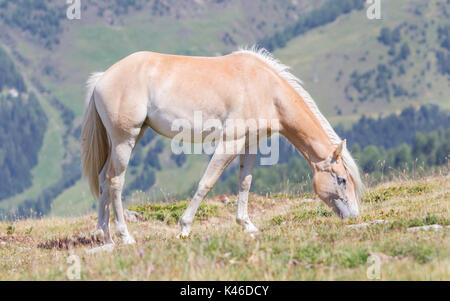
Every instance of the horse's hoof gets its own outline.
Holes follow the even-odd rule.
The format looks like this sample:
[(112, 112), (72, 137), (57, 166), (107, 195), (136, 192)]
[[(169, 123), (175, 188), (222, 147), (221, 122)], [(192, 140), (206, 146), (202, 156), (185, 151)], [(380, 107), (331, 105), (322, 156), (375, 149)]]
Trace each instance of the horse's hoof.
[(244, 230), (247, 233), (258, 233), (259, 231), (259, 229), (251, 223), (247, 224), (246, 223)]
[(101, 229), (97, 229), (94, 233), (94, 237), (99, 241), (104, 242), (105, 240), (105, 235), (103, 230)]
[(113, 243), (111, 244), (107, 244), (100, 247), (94, 248), (86, 251), (87, 256), (88, 255), (91, 255), (103, 252), (112, 252), (114, 250), (115, 246)]
[(127, 236), (123, 238), (122, 239), (122, 243), (125, 245), (131, 245), (136, 244), (136, 243), (135, 239), (131, 236)]

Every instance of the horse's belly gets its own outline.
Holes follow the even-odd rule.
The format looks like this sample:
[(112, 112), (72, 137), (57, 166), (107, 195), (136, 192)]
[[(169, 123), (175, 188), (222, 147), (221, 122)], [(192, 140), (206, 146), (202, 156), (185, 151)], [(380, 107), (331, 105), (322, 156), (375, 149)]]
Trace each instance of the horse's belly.
[(189, 142), (202, 142), (206, 135), (212, 133), (204, 128), (205, 125), (203, 117), (198, 116), (199, 112), (180, 112), (180, 110), (167, 108), (159, 108), (148, 113), (148, 118), (150, 127), (159, 134), (171, 139), (183, 137), (184, 141)]
[(169, 138), (172, 138), (176, 136), (178, 132), (173, 130), (172, 131), (173, 120), (175, 119), (166, 113), (162, 113), (159, 111), (155, 111), (157, 112), (150, 113), (148, 116), (149, 120), (149, 124), (152, 129), (159, 134)]

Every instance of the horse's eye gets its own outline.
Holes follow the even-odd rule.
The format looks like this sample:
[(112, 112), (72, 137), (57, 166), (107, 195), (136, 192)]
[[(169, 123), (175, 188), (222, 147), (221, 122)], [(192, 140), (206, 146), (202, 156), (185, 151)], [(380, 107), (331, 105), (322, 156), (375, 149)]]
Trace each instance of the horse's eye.
[(345, 176), (338, 176), (337, 179), (339, 185), (345, 185), (347, 184), (347, 180)]

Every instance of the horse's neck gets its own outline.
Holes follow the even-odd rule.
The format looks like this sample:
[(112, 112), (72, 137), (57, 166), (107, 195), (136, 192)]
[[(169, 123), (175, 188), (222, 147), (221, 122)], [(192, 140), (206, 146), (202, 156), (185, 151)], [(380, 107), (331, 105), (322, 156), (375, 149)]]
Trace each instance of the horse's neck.
[(282, 133), (305, 157), (309, 162), (310, 164), (320, 162), (326, 160), (333, 151), (333, 145), (329, 137), (320, 122), (313, 113), (308, 106), (299, 95), (295, 93), (295, 95), (291, 95), (285, 99), (284, 103), (280, 110), (280, 121), (283, 126)]

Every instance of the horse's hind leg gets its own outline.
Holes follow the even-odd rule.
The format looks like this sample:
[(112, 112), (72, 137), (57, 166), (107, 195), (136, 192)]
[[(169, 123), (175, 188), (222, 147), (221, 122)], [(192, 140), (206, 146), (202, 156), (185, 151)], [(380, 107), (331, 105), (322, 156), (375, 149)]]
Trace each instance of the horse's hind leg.
[(248, 214), (248, 199), (249, 191), (251, 186), (253, 169), (256, 159), (256, 154), (244, 154), (240, 156), (240, 168), (239, 181), (240, 185), (236, 219), (237, 223), (243, 226), (246, 232), (257, 232), (258, 230), (253, 224), (250, 220)]
[(109, 167), (106, 177), (109, 185), (109, 194), (113, 207), (115, 218), (115, 232), (121, 237), (123, 244), (133, 244), (135, 241), (128, 231), (123, 212), (122, 199), (122, 191), (124, 184), (126, 171), (137, 136), (137, 133), (136, 135), (127, 139), (122, 139), (120, 142), (112, 141), (111, 156)]
[(100, 192), (98, 204), (98, 223), (96, 235), (102, 239), (105, 244), (114, 244), (111, 236), (110, 229), (110, 206), (109, 189), (109, 185), (106, 179), (106, 174), (109, 167), (110, 159), (110, 155), (104, 167), (99, 176), (100, 189), (99, 190)]

